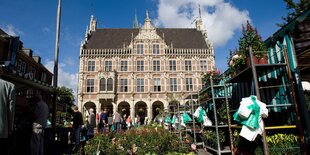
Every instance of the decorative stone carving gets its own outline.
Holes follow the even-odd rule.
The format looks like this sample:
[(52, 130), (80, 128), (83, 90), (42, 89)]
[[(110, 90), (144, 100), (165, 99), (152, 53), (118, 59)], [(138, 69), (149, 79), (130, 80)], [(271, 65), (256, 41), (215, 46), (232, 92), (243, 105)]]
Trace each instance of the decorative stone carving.
[(144, 60), (148, 61), (146, 60), (150, 60), (150, 56), (146, 56), (145, 55)]
[(162, 75), (161, 73), (161, 78), (167, 79), (168, 77), (169, 76), (165, 73), (163, 73)]
[(148, 74), (145, 74), (144, 78), (145, 76), (145, 79), (150, 79), (151, 77), (150, 73), (146, 73)]
[(193, 76), (194, 78), (198, 78), (202, 75), (200, 73), (196, 72), (195, 72)]
[(179, 77), (184, 78), (185, 76), (181, 71), (178, 75)]
[(115, 95), (111, 93), (110, 94), (106, 93), (105, 94), (101, 93), (100, 95), (98, 92), (98, 99), (114, 99)]

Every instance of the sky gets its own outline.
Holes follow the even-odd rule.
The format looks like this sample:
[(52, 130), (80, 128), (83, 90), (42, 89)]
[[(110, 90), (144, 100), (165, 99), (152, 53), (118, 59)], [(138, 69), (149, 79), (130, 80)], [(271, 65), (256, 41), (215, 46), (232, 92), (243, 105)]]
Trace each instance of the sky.
[[(59, 48), (59, 69), (58, 86), (65, 86), (71, 88), (76, 94), (78, 80), (77, 76), (79, 63), (80, 44), (84, 39), (86, 27), (89, 23), (91, 14), (97, 19), (97, 28), (132, 28), (135, 13), (141, 26), (146, 16), (146, 10), (148, 10), (150, 18), (156, 27), (167, 28), (195, 28), (194, 20), (199, 16), (198, 6), (200, 5), (202, 18), (209, 38), (214, 44), (216, 67), (222, 71), (227, 70), (227, 58), (229, 55), (229, 51), (238, 47), (238, 40), (241, 36), (241, 32), (242, 24), (245, 24), (247, 20), (256, 28), (264, 40), (268, 38), (280, 28), (275, 23), (282, 23), (281, 17), (287, 15), (286, 5), (283, 0), (62, 0)], [(35, 55), (40, 55), (42, 62), (53, 74), (56, 31), (56, 26), (57, 8), (58, 0), (0, 0), (0, 28), (9, 34), (15, 36), (19, 36), (25, 48), (29, 48), (33, 50)]]

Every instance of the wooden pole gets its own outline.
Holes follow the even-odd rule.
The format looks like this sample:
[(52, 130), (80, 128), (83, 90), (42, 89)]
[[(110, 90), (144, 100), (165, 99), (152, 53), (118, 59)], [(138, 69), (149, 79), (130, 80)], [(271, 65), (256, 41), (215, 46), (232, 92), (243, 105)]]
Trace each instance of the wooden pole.
[[(253, 59), (252, 49), (250, 45), (249, 48), (249, 53), (251, 65), (253, 77), (255, 89), (256, 95), (258, 100), (261, 100), (260, 93), (259, 89), (258, 80), (256, 69)], [(268, 146), (266, 139), (266, 135), (265, 126), (263, 122), (263, 124), (264, 128), (262, 138), (264, 149), (264, 153), (265, 155), (269, 155), (269, 151)]]

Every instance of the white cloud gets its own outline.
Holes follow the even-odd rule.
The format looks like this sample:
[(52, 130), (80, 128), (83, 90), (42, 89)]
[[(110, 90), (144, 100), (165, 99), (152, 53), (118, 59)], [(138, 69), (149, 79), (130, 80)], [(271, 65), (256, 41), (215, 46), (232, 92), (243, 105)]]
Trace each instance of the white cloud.
[(11, 24), (7, 24), (9, 25), (0, 25), (1, 29), (7, 33), (8, 34), (12, 36), (19, 36), (24, 34), (22, 31), (15, 27)]
[(74, 61), (72, 57), (68, 57), (67, 59), (66, 57), (66, 64), (70, 66), (74, 66), (76, 64), (75, 61), (75, 59)]
[(228, 40), (232, 38), (236, 30), (240, 30), (242, 26), (241, 25), (247, 21), (245, 20), (250, 20), (249, 14), (247, 10), (242, 11), (235, 7), (231, 4), (222, 0), (163, 0), (159, 0), (158, 9), (158, 18), (154, 22), (156, 26), (183, 28), (195, 27), (195, 21), (199, 15), (198, 6), (201, 5), (201, 10), (202, 18), (204, 22), (209, 37), (215, 46), (224, 46)]
[[(75, 102), (77, 102), (77, 95), (76, 97), (77, 89), (78, 77), (77, 73), (70, 73), (65, 71), (66, 64), (62, 63), (61, 62), (58, 66), (58, 86), (64, 86), (73, 90), (75, 97)], [(44, 64), (44, 65), (49, 71), (53, 73), (54, 67), (54, 61), (50, 60), (46, 60)]]

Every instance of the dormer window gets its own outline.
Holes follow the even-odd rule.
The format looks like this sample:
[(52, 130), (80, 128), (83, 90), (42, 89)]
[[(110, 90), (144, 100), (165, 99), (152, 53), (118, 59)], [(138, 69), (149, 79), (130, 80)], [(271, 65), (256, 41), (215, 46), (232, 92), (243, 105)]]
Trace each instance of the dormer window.
[(143, 54), (144, 53), (143, 50), (143, 44), (137, 44), (137, 54)]

